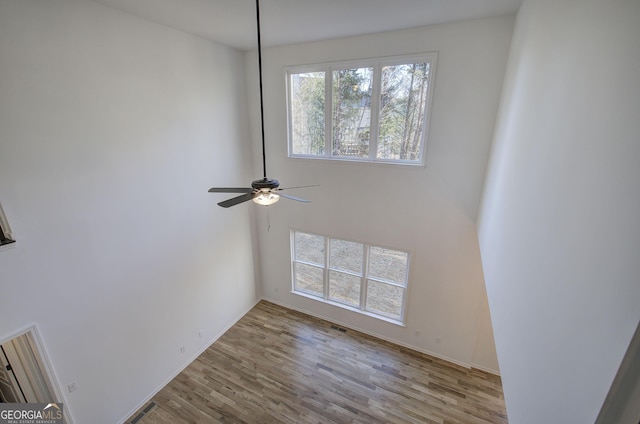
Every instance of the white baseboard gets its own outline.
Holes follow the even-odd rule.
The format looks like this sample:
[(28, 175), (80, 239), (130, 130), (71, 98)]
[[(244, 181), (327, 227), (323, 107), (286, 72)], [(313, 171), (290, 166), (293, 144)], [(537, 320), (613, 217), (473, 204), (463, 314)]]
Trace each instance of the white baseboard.
[(290, 306), (273, 299), (263, 297), (217, 334), (197, 352), (155, 389), (120, 421), (121, 424), (126, 424), (126, 420), (146, 404), (161, 390), (187, 367), (211, 345), (216, 341), (262, 300), (308, 315), (333, 323), (342, 327), (348, 328), (391, 343), (437, 358), (468, 369), (473, 368), (499, 376), (501, 375), (498, 371), (490, 369), (474, 364), (470, 364), (459, 361), (434, 352), (429, 351), (412, 345), (365, 330), (344, 322), (335, 320), (335, 319)]
[(130, 418), (132, 415), (146, 404), (162, 389), (194, 361), (210, 346), (232, 327), (263, 299), (258, 299), (254, 304), (245, 311), (231, 323), (217, 334), (188, 360), (176, 371), (173, 373), (163, 382), (156, 388), (140, 403), (132, 410), (119, 422), (122, 424), (126, 424), (126, 420)]
[(376, 333), (356, 327), (351, 324), (336, 320), (333, 318), (327, 317), (320, 314), (315, 314), (303, 309), (293, 307), (273, 299), (263, 297), (263, 300), (270, 302), (283, 307), (289, 309), (331, 322), (340, 326), (354, 330), (382, 340), (437, 358), (468, 369), (474, 368), (486, 372), (499, 376), (500, 376), (499, 372), (473, 364), (462, 362), (437, 353), (420, 348), (392, 338), (386, 337)]
[(501, 376), (499, 370), (496, 370), (489, 368), (476, 364), (471, 364), (471, 368), (472, 368), (485, 372), (495, 375), (499, 377)]

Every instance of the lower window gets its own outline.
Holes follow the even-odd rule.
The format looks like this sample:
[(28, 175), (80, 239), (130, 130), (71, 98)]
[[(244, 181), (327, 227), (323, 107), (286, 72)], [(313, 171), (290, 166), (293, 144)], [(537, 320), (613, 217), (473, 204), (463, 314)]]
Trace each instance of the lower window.
[(390, 249), (349, 241), (296, 231), (291, 231), (292, 272), (293, 292), (299, 294), (396, 323), (404, 324), (409, 261), (408, 252)]

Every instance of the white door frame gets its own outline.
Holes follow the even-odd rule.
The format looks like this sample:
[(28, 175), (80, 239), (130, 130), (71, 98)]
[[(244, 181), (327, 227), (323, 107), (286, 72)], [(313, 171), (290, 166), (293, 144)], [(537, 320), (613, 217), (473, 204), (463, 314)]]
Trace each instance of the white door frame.
[[(41, 377), (49, 392), (53, 396), (53, 400), (57, 402), (64, 403), (64, 413), (63, 417), (66, 424), (72, 424), (74, 423), (64, 395), (44, 344), (38, 327), (35, 323), (31, 325), (5, 337), (0, 337), (0, 345), (8, 346), (13, 340), (22, 336), (26, 336), (34, 356), (35, 363), (31, 363), (30, 366), (39, 368), (40, 376), (31, 377), (36, 378)], [(20, 359), (16, 364), (10, 357), (12, 367), (16, 370), (16, 375), (21, 375), (26, 376), (38, 372), (23, 368)], [(21, 355), (15, 351), (8, 355)], [(13, 346), (20, 350), (21, 346)], [(33, 388), (28, 389), (33, 392)]]

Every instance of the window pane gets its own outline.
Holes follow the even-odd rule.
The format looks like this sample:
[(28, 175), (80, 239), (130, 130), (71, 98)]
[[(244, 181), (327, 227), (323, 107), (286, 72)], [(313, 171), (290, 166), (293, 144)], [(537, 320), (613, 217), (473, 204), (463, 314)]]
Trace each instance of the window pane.
[(426, 114), (428, 80), (430, 67), (429, 63), (415, 63), (382, 67), (380, 116), (379, 123), (379, 134), (377, 158), (382, 159), (415, 161), (420, 159), (424, 122)]
[(371, 247), (369, 253), (369, 260), (368, 277), (389, 281), (405, 285), (406, 283), (406, 275), (408, 260), (408, 254), (404, 252), (376, 247)]
[(333, 100), (332, 120), (333, 124), (333, 138), (332, 155), (337, 156), (368, 158), (369, 154), (372, 78), (373, 68), (353, 68), (333, 71), (333, 84), (332, 88)]
[(294, 263), (295, 273), (295, 289), (317, 295), (323, 297), (323, 269), (308, 265), (299, 263)]
[(291, 92), (291, 131), (292, 153), (296, 155), (324, 155), (325, 147), (325, 72), (312, 72), (306, 73), (292, 74), (290, 78)]
[(361, 278), (356, 276), (334, 271), (330, 271), (329, 278), (329, 298), (336, 301), (349, 304), (357, 307), (360, 303), (360, 290)]
[(349, 271), (360, 274), (362, 273), (363, 251), (363, 245), (361, 244), (342, 240), (330, 239), (330, 257), (329, 262), (331, 268)]
[(324, 237), (315, 235), (298, 232), (295, 232), (295, 260), (313, 263), (324, 267), (325, 259), (324, 261), (325, 255), (324, 253), (325, 249), (325, 241)]
[(366, 304), (366, 310), (384, 315), (392, 318), (401, 319), (403, 297), (404, 289), (400, 287), (384, 283), (368, 280), (368, 284)]
[(336, 306), (353, 307), (355, 311), (366, 312), (370, 315), (401, 322), (406, 293), (409, 261), (407, 252), (376, 247), (365, 244), (305, 233), (292, 230), (292, 276), (294, 292), (312, 296), (318, 301), (331, 303)]

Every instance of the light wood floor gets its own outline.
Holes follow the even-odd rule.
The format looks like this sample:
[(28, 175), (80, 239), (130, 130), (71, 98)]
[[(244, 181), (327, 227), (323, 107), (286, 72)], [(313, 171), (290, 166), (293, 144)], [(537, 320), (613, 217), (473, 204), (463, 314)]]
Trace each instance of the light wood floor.
[(500, 378), (475, 369), (468, 369), (350, 330), (341, 329), (331, 323), (263, 301), (255, 307), (155, 396), (152, 401), (126, 421), (138, 424), (229, 423), (421, 423), (502, 424), (507, 422)]

